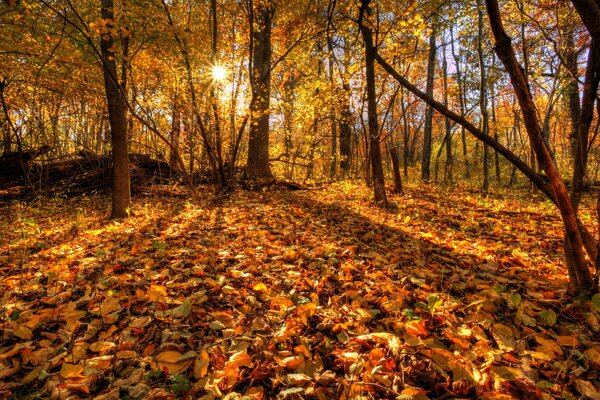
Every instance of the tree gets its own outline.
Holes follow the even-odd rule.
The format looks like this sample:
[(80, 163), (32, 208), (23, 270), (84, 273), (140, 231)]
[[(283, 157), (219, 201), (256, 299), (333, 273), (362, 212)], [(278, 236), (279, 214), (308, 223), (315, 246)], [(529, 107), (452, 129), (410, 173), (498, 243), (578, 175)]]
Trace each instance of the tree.
[[(101, 44), (102, 64), (111, 133), (113, 168), (113, 181), (111, 218), (123, 218), (129, 216), (131, 203), (130, 180), (127, 135), (126, 102), (126, 82), (127, 78), (123, 70), (120, 77), (117, 72), (116, 57), (114, 49), (116, 36), (118, 31), (115, 22), (114, 4), (113, 0), (101, 0), (101, 16), (106, 27), (101, 36)], [(124, 37), (124, 51), (122, 63), (126, 63), (128, 38)]]
[(250, 108), (251, 119), (246, 170), (246, 176), (251, 179), (272, 179), (273, 177), (269, 163), (269, 121), (271, 65), (271, 28), (274, 11), (274, 6), (269, 0), (259, 0), (255, 7), (251, 0), (250, 9), (251, 51), (249, 74), (253, 97), (257, 98)]
[[(577, 292), (591, 292), (597, 290), (592, 285), (592, 278), (584, 256), (583, 226), (579, 222), (572, 203), (563, 180), (559, 173), (545, 141), (535, 112), (535, 108), (525, 75), (518, 63), (510, 40), (503, 27), (498, 6), (496, 0), (486, 0), (486, 7), (496, 45), (495, 49), (499, 57), (505, 66), (511, 80), (514, 92), (519, 103), (528, 135), (532, 146), (541, 165), (545, 175), (539, 174), (508, 149), (465, 119), (452, 111), (419, 89), (407, 80), (397, 71), (376, 51), (374, 55), (376, 62), (400, 83), (443, 115), (460, 124), (475, 137), (495, 150), (502, 155), (526, 176), (556, 205), (560, 213), (565, 230), (565, 258), (569, 275), (571, 288)], [(591, 257), (595, 260), (595, 254), (586, 247)]]
[[(430, 178), (430, 164), (432, 148), (433, 111), (433, 107), (429, 106), (426, 109), (423, 143), (421, 171), (421, 179), (427, 182)], [(427, 76), (426, 91), (427, 95), (431, 97), (433, 96), (436, 55), (437, 48), (436, 41), (436, 35), (437, 25), (435, 21), (431, 25), (431, 32), (429, 38), (429, 47), (427, 67)]]
[(366, 25), (368, 22), (364, 16), (371, 16), (370, 0), (361, 0), (360, 14), (358, 20), (365, 47), (365, 61), (367, 96), (368, 120), (368, 139), (374, 194), (374, 201), (383, 204), (387, 204), (387, 199), (385, 191), (385, 185), (380, 146), (380, 133), (377, 118), (377, 103), (375, 83), (375, 65), (374, 57), (376, 50), (373, 41), (373, 37), (371, 29)]

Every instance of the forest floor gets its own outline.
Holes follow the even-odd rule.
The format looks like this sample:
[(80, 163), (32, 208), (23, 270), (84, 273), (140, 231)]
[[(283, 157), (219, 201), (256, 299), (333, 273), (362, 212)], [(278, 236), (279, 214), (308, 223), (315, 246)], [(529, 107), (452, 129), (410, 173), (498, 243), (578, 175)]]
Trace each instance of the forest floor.
[(0, 397), (20, 399), (46, 398), (151, 399), (191, 398), (212, 399), (439, 399), (600, 398), (600, 298), (574, 298), (567, 293), (568, 284), (561, 253), (561, 222), (552, 206), (528, 193), (481, 196), (475, 191), (409, 184), (406, 195), (391, 197), (392, 209), (377, 208), (369, 201), (371, 192), (360, 184), (345, 182), (310, 191), (239, 191), (226, 198), (196, 204), (181, 198), (155, 194), (135, 197), (134, 216), (122, 221), (108, 221), (109, 199), (101, 196), (43, 200), (33, 204), (15, 203), (0, 205), (0, 331)]

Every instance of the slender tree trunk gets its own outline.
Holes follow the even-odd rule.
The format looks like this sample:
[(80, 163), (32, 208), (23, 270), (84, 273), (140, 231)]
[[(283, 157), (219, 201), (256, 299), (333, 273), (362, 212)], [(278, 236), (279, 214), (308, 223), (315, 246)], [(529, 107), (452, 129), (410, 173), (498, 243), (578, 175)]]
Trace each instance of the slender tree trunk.
[(273, 179), (269, 163), (269, 125), (271, 54), (271, 32), (272, 18), (274, 10), (261, 0), (255, 9), (256, 21), (250, 21), (252, 47), (250, 77), (252, 92), (256, 96), (256, 100), (252, 105), (250, 112), (252, 116), (248, 146), (248, 153), (246, 169), (246, 176), (250, 179)]
[[(426, 110), (423, 143), (423, 147), (421, 169), (421, 179), (427, 182), (430, 178), (430, 164), (432, 148), (433, 109), (429, 104)], [(436, 32), (437, 26), (435, 20), (431, 27), (431, 32), (429, 40), (429, 50), (427, 71), (426, 94), (431, 97), (433, 96), (436, 55), (437, 48), (436, 45)]]
[(114, 7), (113, 0), (101, 0), (101, 16), (110, 30), (101, 36), (101, 48), (103, 71), (111, 134), (113, 169), (113, 181), (111, 218), (122, 218), (127, 217), (131, 206), (130, 181), (127, 136), (126, 103), (124, 85), (126, 77), (122, 75), (123, 88), (120, 84), (118, 76), (114, 50), (114, 37), (116, 30), (114, 26)]
[[(496, 113), (495, 87), (496, 86), (492, 82), (490, 87), (491, 93), (491, 115), (493, 136), (495, 141), (499, 141), (498, 130), (497, 126)], [(501, 172), (500, 167), (499, 156), (498, 152), (494, 151), (494, 159), (495, 173), (496, 183), (499, 184), (501, 183)]]
[(352, 148), (351, 142), (352, 138), (352, 132), (351, 123), (352, 115), (350, 109), (350, 103), (349, 99), (350, 95), (350, 89), (348, 84), (344, 83), (342, 89), (342, 102), (339, 125), (340, 131), (339, 136), (340, 168), (344, 176), (348, 176), (351, 164)]
[(594, 106), (600, 78), (600, 65), (599, 58), (594, 51), (589, 51), (588, 60), (585, 77), (582, 100), (582, 104), (580, 108), (580, 114), (578, 118), (577, 131), (573, 143), (574, 158), (573, 163), (571, 197), (576, 211), (580, 202), (584, 186), (584, 181), (587, 169), (589, 147), (588, 143), (589, 139), (589, 133), (594, 114)]
[(370, 0), (361, 0), (361, 8), (360, 27), (365, 46), (365, 56), (367, 95), (368, 119), (368, 138), (374, 194), (374, 201), (381, 204), (386, 204), (387, 202), (380, 146), (380, 135), (377, 118), (376, 90), (374, 61), (375, 51), (371, 29), (365, 25), (365, 14), (370, 15), (371, 11), (369, 6)]
[(171, 143), (169, 157), (169, 164), (172, 170), (178, 170), (179, 168), (178, 164), (179, 142), (181, 130), (181, 112), (179, 102), (179, 97), (176, 93), (173, 103), (172, 114), (172, 121), (170, 141)]
[[(453, 57), (456, 70), (456, 78), (458, 90), (458, 97), (460, 109), (460, 116), (464, 118), (465, 114), (465, 99), (464, 95), (462, 74), (460, 60), (455, 50), (454, 39), (454, 32), (453, 28), (450, 29), (451, 39), (451, 49)], [(464, 126), (461, 126), (461, 142), (462, 146), (464, 169), (465, 167), (464, 176), (466, 179), (470, 179), (471, 174), (467, 150), (466, 133)]]
[[(477, 9), (478, 15), (478, 28), (477, 51), (479, 64), (480, 80), (480, 88), (479, 105), (481, 117), (481, 130), (485, 135), (489, 135), (489, 115), (487, 107), (487, 85), (485, 61), (483, 50), (483, 16), (484, 12), (479, 0)], [(483, 147), (483, 179), (482, 188), (483, 192), (487, 192), (489, 189), (489, 147), (484, 144)]]
[[(445, 138), (444, 138), (446, 150), (446, 160), (444, 172), (444, 182), (453, 182), (453, 166), (454, 162), (453, 158), (452, 135), (450, 119), (446, 117), (445, 120)], [(444, 99), (444, 105), (448, 108), (448, 71), (446, 55), (446, 48), (444, 45), (443, 52), (443, 65), (442, 63), (443, 71)]]
[(403, 171), (405, 178), (408, 178), (408, 166), (410, 162), (410, 150), (411, 146), (410, 139), (410, 131), (408, 121), (408, 117), (405, 103), (404, 88), (405, 87), (401, 87), (401, 107), (403, 123)]
[(389, 151), (392, 163), (392, 170), (394, 186), (393, 192), (397, 194), (403, 194), (402, 180), (400, 172), (398, 153), (398, 150), (396, 146), (392, 146)]
[[(331, 129), (331, 154), (330, 167), (329, 171), (330, 179), (334, 179), (337, 174), (337, 128), (336, 111), (333, 106), (330, 113)], [(331, 43), (329, 43), (330, 48), (329, 67), (329, 77), (332, 88), (336, 87), (335, 86), (333, 70), (334, 70), (333, 54), (333, 50), (331, 47)]]
[[(211, 87), (210, 93), (212, 112), (213, 110), (213, 124), (215, 140), (215, 149), (216, 163), (218, 170), (213, 172), (217, 177), (218, 184), (224, 188), (227, 184), (227, 179), (225, 176), (225, 170), (223, 156), (221, 121), (217, 92), (219, 82), (214, 81)], [(210, 0), (211, 27), (211, 63), (213, 67), (218, 66), (218, 61), (217, 57), (218, 53), (218, 36), (217, 9), (216, 0)]]
[(566, 78), (567, 82), (564, 89), (564, 99), (568, 110), (571, 129), (569, 136), (571, 155), (574, 159), (578, 147), (577, 142), (579, 126), (579, 120), (581, 112), (580, 104), (578, 79), (579, 75), (578, 64), (578, 58), (576, 48), (575, 48), (573, 27), (569, 26), (564, 33), (565, 41), (565, 50), (564, 54), (565, 66), (567, 70)]

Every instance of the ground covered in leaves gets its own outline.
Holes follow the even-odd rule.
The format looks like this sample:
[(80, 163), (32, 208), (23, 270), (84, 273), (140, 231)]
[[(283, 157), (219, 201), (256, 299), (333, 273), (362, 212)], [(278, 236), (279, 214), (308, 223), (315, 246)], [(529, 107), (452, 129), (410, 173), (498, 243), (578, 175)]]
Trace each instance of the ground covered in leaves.
[(595, 299), (571, 298), (561, 259), (561, 225), (552, 206), (544, 202), (505, 195), (482, 197), (464, 190), (409, 186), (406, 195), (391, 198), (395, 207), (383, 210), (370, 203), (368, 188), (345, 182), (318, 190), (237, 192), (227, 198), (198, 204), (176, 197), (150, 195), (135, 198), (135, 216), (120, 222), (106, 220), (110, 200), (100, 197), (43, 200), (36, 204), (11, 203), (0, 206), (0, 311), (2, 335), (0, 345), (0, 398), (193, 399), (372, 399), (481, 398), (485, 399), (554, 398), (600, 398), (600, 304)]

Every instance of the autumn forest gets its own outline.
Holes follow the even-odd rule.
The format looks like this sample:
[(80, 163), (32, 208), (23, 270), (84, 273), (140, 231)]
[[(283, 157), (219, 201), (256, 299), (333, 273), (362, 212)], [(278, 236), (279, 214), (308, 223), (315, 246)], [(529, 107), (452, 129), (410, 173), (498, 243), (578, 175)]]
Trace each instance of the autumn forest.
[(600, 399), (600, 98), (600, 0), (354, 0), (0, 0), (0, 399), (204, 399), (348, 399)]

